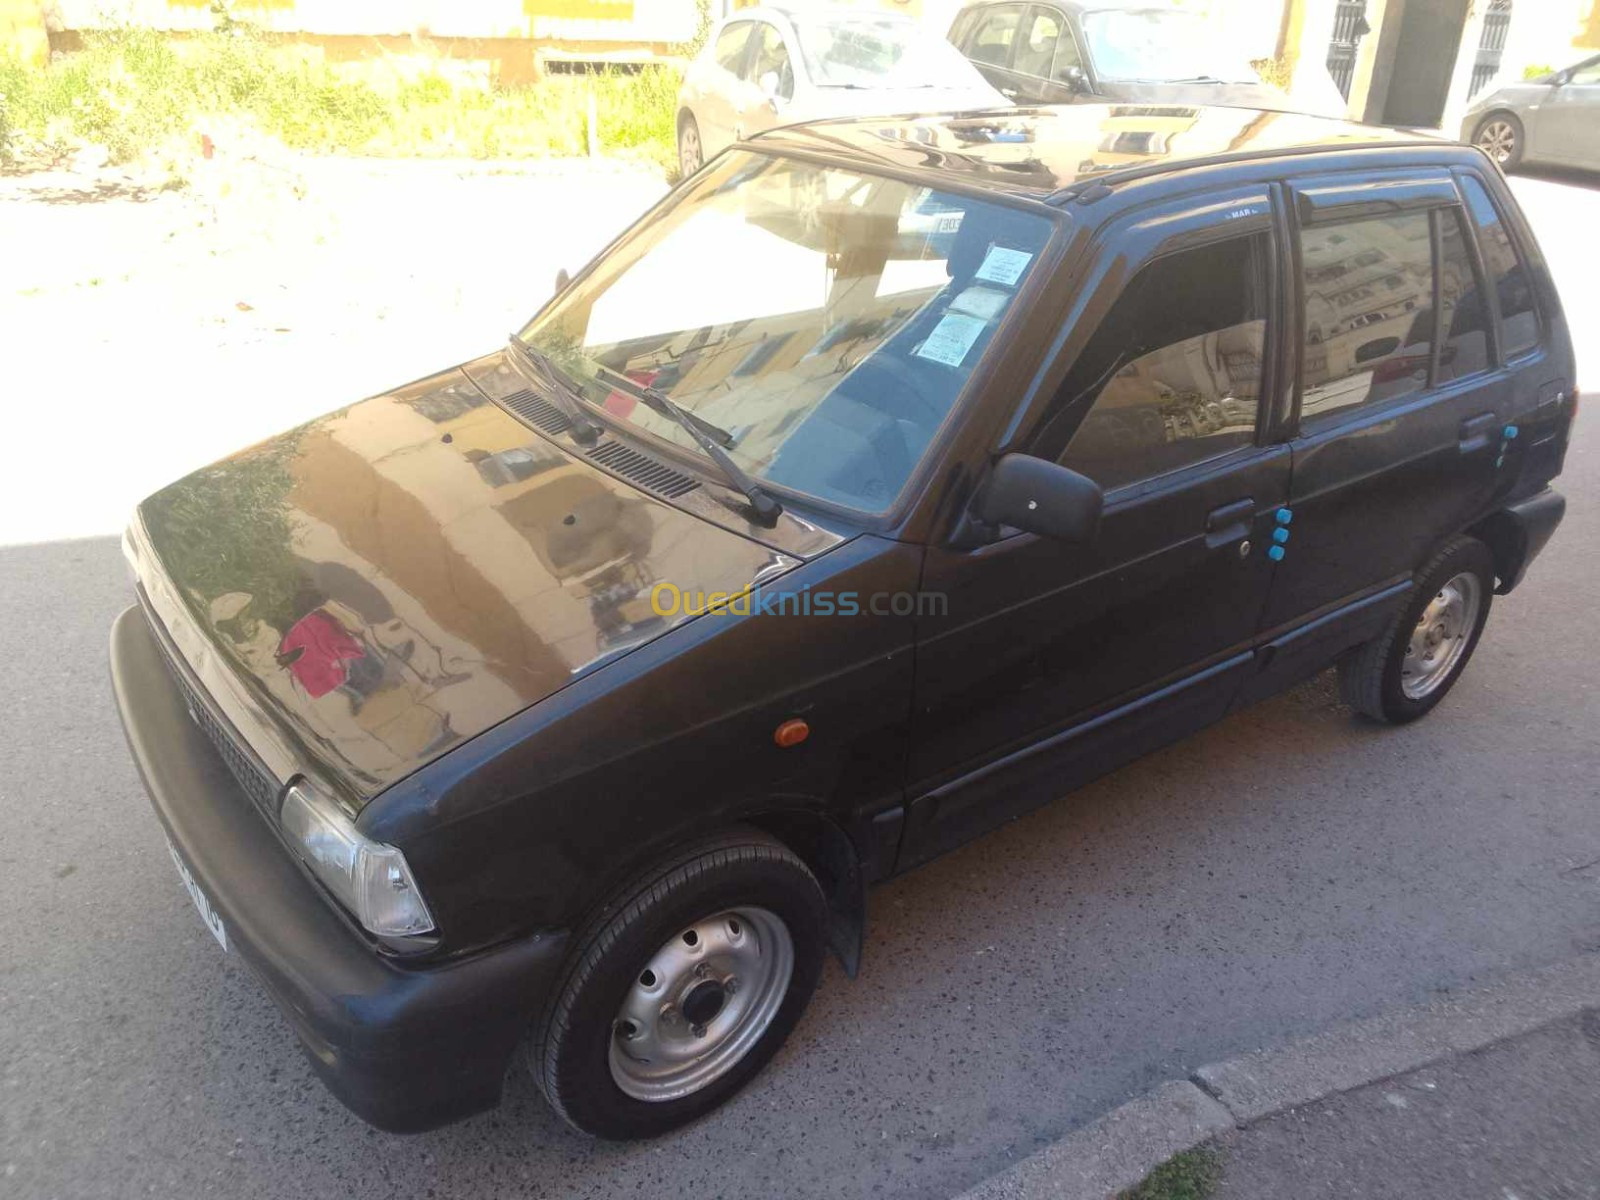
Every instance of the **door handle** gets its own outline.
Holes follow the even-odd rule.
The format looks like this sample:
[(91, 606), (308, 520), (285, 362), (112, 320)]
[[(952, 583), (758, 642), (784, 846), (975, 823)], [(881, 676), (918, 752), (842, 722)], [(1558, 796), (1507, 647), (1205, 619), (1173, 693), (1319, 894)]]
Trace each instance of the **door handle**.
[(1240, 540), (1249, 534), (1255, 510), (1254, 498), (1245, 498), (1219, 507), (1208, 513), (1205, 525), (1207, 547), (1213, 549)]
[(1473, 454), (1488, 448), (1491, 443), (1493, 433), (1499, 423), (1499, 417), (1493, 412), (1486, 412), (1462, 421), (1459, 431), (1458, 450), (1463, 455)]

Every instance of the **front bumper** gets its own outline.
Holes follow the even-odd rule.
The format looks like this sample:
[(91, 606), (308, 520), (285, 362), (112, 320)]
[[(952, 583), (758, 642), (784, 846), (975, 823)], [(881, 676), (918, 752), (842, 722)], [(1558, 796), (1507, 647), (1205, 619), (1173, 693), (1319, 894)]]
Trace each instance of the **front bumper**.
[(459, 961), (410, 965), (384, 956), (360, 939), (315, 889), (191, 717), (149, 623), (137, 607), (123, 611), (112, 627), (110, 654), (114, 693), (132, 753), (166, 834), (227, 927), (228, 941), (268, 989), (296, 1031), (316, 1071), (334, 1094), (363, 1119), (382, 1129), (404, 1133), (432, 1128), (497, 1105), (510, 1058), (528, 1025), (539, 1013), (565, 952), (566, 934), (538, 934)]

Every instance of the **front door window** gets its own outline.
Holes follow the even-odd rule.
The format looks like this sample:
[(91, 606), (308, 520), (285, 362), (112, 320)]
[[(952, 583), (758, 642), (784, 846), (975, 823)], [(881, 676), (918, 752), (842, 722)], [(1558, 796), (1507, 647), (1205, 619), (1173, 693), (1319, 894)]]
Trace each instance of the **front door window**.
[(1160, 257), (1142, 269), (1122, 294), (1076, 361), (1061, 390), (1061, 407), (1051, 419), (1057, 441), (1070, 425), (1074, 427), (1058, 460), (1110, 489), (1187, 466), (1252, 442), (1260, 403), (1268, 297), (1268, 242), (1266, 233), (1224, 240)]

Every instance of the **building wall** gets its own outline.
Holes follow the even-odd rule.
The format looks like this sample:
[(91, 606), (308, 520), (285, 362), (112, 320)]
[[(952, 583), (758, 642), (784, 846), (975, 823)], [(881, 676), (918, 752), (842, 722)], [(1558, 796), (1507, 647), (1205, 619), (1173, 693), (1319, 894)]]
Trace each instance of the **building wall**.
[(41, 0), (0, 0), (0, 52), (26, 63), (41, 63), (48, 54), (48, 39)]
[(1529, 67), (1560, 68), (1600, 51), (1600, 0), (1519, 0), (1514, 7), (1499, 78), (1503, 81), (1521, 79)]

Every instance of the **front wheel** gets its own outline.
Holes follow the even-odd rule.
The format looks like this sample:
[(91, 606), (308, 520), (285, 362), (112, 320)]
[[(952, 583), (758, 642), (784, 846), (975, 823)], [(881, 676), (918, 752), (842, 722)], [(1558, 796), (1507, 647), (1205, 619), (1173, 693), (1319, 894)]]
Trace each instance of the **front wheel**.
[(686, 179), (698, 171), (704, 162), (704, 150), (698, 125), (693, 114), (685, 111), (679, 119), (677, 136), (680, 177)]
[(567, 1121), (586, 1133), (628, 1140), (663, 1133), (710, 1111), (737, 1092), (771, 1058), (803, 1012), (820, 974), (826, 939), (826, 903), (817, 881), (803, 862), (774, 838), (750, 829), (692, 845), (641, 879), (592, 919), (531, 1054), (530, 1066), (548, 1101)]
[(1374, 719), (1397, 724), (1415, 720), (1433, 709), (1455, 684), (1475, 649), (1488, 617), (1495, 583), (1494, 559), (1486, 546), (1475, 538), (1457, 537), (1448, 542), (1420, 573), (1418, 587), (1403, 610), (1383, 635), (1349, 653), (1338, 665), (1343, 699), (1354, 709)]

